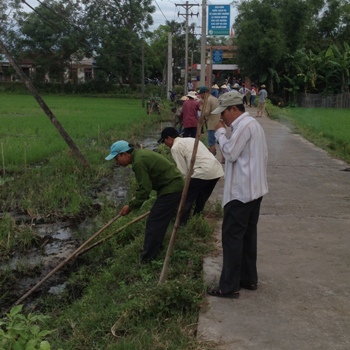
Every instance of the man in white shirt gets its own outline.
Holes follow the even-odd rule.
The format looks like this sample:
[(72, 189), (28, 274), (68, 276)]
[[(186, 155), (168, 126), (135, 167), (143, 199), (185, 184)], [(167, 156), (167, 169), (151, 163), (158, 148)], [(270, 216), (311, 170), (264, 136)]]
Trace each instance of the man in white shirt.
[[(268, 154), (264, 131), (255, 118), (246, 113), (242, 101), (242, 95), (235, 90), (222, 95), (219, 99), (219, 107), (212, 113), (220, 113), (222, 121), (217, 124), (215, 136), (225, 159), (225, 178), (223, 199), (224, 215), (222, 228), (223, 266), (218, 288), (208, 289), (208, 294), (213, 296), (231, 298), (238, 298), (240, 288), (252, 290), (257, 290), (258, 277), (256, 264), (257, 254), (257, 226), (262, 198), (268, 191), (266, 170)], [(231, 136), (227, 138), (225, 125), (231, 128)]]
[[(182, 225), (186, 224), (190, 216), (193, 204), (195, 204), (193, 215), (199, 214), (203, 211), (205, 204), (209, 198), (217, 182), (224, 174), (222, 167), (220, 163), (201, 141), (199, 141), (198, 147), (193, 170), (190, 182), (181, 220)], [(178, 168), (184, 177), (189, 171), (195, 139), (193, 138), (181, 138), (175, 128), (171, 127), (165, 127), (161, 133), (161, 137), (158, 141), (159, 143), (163, 143), (171, 149), (172, 156), (175, 161)]]

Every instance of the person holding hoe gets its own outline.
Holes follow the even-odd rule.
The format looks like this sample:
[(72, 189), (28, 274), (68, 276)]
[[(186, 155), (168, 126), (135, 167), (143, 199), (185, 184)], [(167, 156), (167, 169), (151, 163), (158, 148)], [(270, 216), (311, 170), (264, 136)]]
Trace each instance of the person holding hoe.
[(171, 220), (175, 215), (181, 199), (184, 182), (183, 177), (175, 165), (163, 156), (155, 152), (145, 149), (134, 149), (134, 146), (123, 139), (112, 144), (110, 148), (110, 154), (104, 159), (109, 160), (114, 159), (118, 165), (125, 167), (131, 165), (137, 181), (137, 187), (135, 195), (128, 204), (123, 207), (119, 213), (123, 216), (128, 215), (132, 210), (140, 208), (145, 201), (149, 199), (150, 194), (152, 190), (156, 191), (157, 197), (152, 207), (146, 223), (146, 229), (143, 250), (141, 254), (141, 262), (148, 262), (156, 258), (161, 248), (164, 237)]

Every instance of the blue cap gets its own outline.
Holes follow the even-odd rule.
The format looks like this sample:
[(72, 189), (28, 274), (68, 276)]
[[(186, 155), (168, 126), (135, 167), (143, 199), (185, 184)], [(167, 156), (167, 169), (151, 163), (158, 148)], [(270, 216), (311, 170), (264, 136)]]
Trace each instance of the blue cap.
[(110, 154), (104, 159), (109, 160), (110, 160), (116, 157), (118, 154), (126, 152), (131, 149), (128, 142), (123, 140), (122, 140), (115, 142), (110, 148)]

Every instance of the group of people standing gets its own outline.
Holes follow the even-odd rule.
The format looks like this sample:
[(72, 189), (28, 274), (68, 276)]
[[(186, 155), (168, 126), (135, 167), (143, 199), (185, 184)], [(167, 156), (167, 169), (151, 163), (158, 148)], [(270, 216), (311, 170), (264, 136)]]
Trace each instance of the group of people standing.
[[(223, 265), (219, 286), (208, 290), (208, 295), (230, 298), (238, 298), (240, 288), (257, 289), (258, 278), (256, 265), (257, 251), (257, 227), (260, 205), (263, 197), (268, 191), (266, 174), (267, 160), (267, 148), (264, 132), (257, 120), (245, 112), (242, 94), (235, 90), (224, 93), (218, 99), (210, 94), (209, 88), (202, 86), (197, 93), (191, 91), (187, 94), (180, 115), (183, 125), (182, 138), (179, 131), (173, 127), (164, 128), (158, 141), (170, 148), (174, 163), (158, 153), (144, 149), (136, 149), (126, 141), (121, 140), (114, 143), (106, 160), (114, 159), (118, 165), (125, 166), (131, 165), (138, 184), (135, 195), (131, 201), (121, 209), (120, 215), (128, 215), (130, 211), (141, 207), (142, 203), (148, 199), (153, 189), (158, 193), (147, 220), (144, 244), (140, 261), (145, 262), (155, 259), (161, 249), (163, 240), (170, 221), (174, 216), (179, 205), (184, 184), (184, 178), (189, 171), (193, 148), (197, 131), (199, 113), (202, 113), (207, 123), (208, 141), (208, 149), (200, 140), (181, 220), (181, 225), (185, 225), (191, 215), (201, 214), (206, 203), (220, 178), (225, 176), (223, 198), (224, 215), (222, 227)], [(216, 144), (225, 160), (225, 169), (215, 157)], [(204, 106), (202, 100), (207, 100)]]
[[(265, 102), (267, 95), (266, 87), (263, 83), (259, 91), (258, 88), (255, 84), (251, 84), (250, 88), (246, 87), (245, 83), (241, 83), (241, 85), (235, 83), (231, 86), (229, 82), (225, 82), (224, 84), (219, 87), (216, 83), (212, 86), (211, 93), (214, 97), (218, 98), (221, 95), (227, 92), (234, 90), (238, 91), (243, 97), (243, 104), (247, 106), (254, 107), (255, 105), (255, 101), (257, 96), (259, 97), (258, 104), (258, 112), (257, 117), (261, 117), (263, 112)], [(247, 101), (249, 96), (249, 102)]]

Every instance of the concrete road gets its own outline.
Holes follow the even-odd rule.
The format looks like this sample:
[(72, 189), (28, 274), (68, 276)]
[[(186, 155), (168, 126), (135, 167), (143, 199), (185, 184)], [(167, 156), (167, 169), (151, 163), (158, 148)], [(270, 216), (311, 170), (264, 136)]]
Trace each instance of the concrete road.
[[(207, 304), (203, 309), (199, 318), (198, 335), (201, 339), (213, 341), (217, 350), (246, 350), (251, 349), (270, 350), (350, 350), (350, 172), (344, 171), (349, 165), (331, 157), (281, 124), (264, 117), (258, 119), (265, 131), (269, 150), (268, 176), (269, 192), (263, 199), (258, 230), (258, 260), (259, 286), (257, 291), (241, 290), (240, 298), (236, 300), (207, 296)], [(204, 262), (205, 280), (209, 286), (216, 285), (220, 275), (222, 261), (221, 250), (221, 222), (218, 222), (216, 233), (218, 253), (206, 258)], [(211, 200), (221, 200), (224, 183), (221, 179)]]

